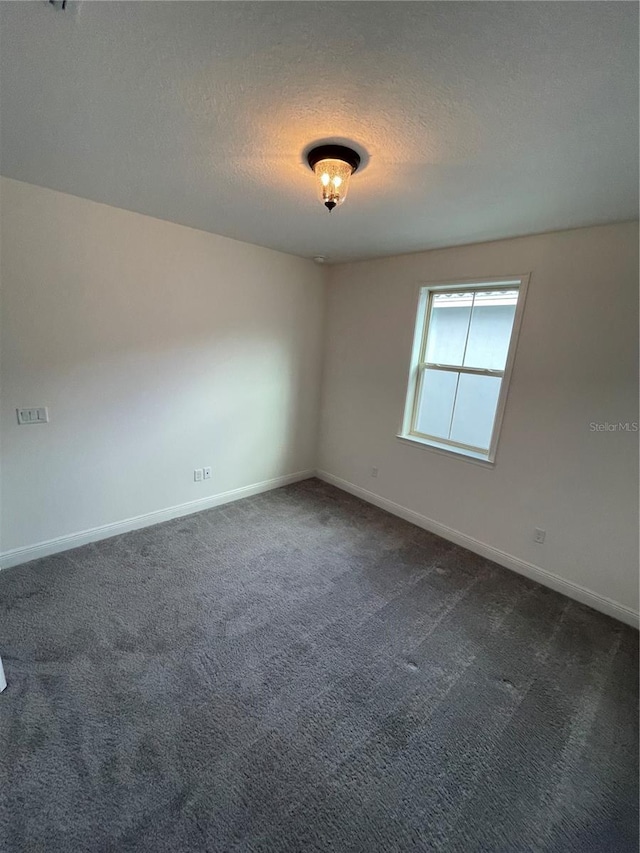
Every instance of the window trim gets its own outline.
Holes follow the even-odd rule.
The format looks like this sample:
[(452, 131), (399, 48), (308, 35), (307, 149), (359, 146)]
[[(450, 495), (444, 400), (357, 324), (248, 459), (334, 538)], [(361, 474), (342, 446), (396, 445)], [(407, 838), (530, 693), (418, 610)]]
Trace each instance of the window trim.
[[(432, 283), (420, 283), (417, 288), (417, 307), (404, 412), (398, 438), (436, 452), (490, 466), (494, 465), (518, 343), (530, 275), (526, 273), (517, 275), (486, 278), (458, 279), (451, 281)], [(458, 371), (478, 375), (501, 376), (501, 384), (489, 449), (485, 450), (425, 435), (412, 430), (419, 393), (421, 372), (426, 368), (427, 362), (422, 360), (427, 354), (428, 319), (434, 293), (454, 291), (505, 289), (510, 286), (518, 288), (519, 293), (504, 371), (464, 368), (453, 365), (428, 364), (429, 368), (450, 370), (454, 368)]]

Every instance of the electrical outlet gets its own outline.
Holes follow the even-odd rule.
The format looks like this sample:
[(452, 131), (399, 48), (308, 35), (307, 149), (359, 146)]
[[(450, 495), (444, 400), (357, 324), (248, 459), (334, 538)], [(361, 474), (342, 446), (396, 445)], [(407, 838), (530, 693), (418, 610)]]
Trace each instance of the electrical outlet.
[(196, 468), (198, 469), (194, 469), (194, 480), (195, 482), (199, 482), (203, 480), (203, 469), (201, 468)]
[(203, 468), (203, 479), (206, 480), (211, 479), (212, 475), (212, 468), (210, 467), (207, 467)]
[(378, 477), (378, 473), (379, 471), (378, 467), (372, 467), (371, 470), (371, 477), (376, 478)]
[(546, 536), (546, 531), (542, 529), (536, 528), (534, 531), (534, 542), (538, 544), (544, 544)]

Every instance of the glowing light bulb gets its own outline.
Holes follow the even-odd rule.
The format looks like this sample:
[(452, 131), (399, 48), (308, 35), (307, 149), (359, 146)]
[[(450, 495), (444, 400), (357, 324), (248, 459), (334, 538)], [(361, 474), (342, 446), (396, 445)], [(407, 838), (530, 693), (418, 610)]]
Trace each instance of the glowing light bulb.
[(319, 199), (331, 210), (344, 202), (348, 188), (348, 181), (352, 171), (352, 167), (344, 161), (336, 159), (326, 159), (319, 162), (314, 168), (318, 181)]
[(360, 163), (360, 156), (353, 150), (340, 145), (327, 144), (316, 147), (308, 153), (307, 158), (309, 165), (315, 173), (319, 200), (330, 210), (343, 203), (347, 194), (350, 176), (358, 167)]

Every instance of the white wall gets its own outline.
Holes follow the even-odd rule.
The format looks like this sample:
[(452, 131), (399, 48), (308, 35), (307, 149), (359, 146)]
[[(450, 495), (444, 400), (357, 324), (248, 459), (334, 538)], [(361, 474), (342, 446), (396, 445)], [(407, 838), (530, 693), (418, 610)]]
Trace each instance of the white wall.
[[(329, 282), (322, 420), (319, 467), (341, 484), (371, 493), (419, 515), (433, 529), (449, 528), (451, 536), (560, 589), (631, 621), (638, 605), (638, 433), (590, 431), (590, 422), (637, 422), (638, 223), (626, 223), (428, 252), (332, 268)], [(532, 273), (495, 467), (488, 468), (397, 439), (404, 405), (419, 283), (521, 274)], [(534, 527), (547, 529), (546, 544), (538, 545), (532, 541)], [(371, 466), (380, 468), (377, 480), (370, 476)]]
[[(4, 178), (0, 184), (2, 256), (2, 384), (1, 433), (3, 506), (0, 551), (9, 551), (308, 469), (315, 465), (324, 303), (323, 272), (313, 262)], [(17, 426), (15, 407), (48, 405), (52, 421), (47, 425)], [(207, 465), (213, 468), (212, 480), (194, 484), (193, 469)]]

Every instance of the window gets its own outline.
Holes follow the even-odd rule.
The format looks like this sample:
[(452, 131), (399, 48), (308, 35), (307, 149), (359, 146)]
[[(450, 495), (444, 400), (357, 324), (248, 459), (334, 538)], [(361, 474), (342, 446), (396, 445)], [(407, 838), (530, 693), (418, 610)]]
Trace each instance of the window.
[(514, 279), (450, 285), (432, 285), (421, 288), (406, 408), (401, 438), (489, 462), (494, 460), (501, 419), (506, 399), (509, 378), (524, 301), (527, 277)]

